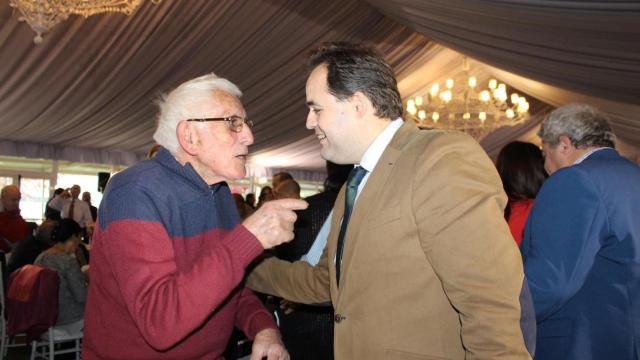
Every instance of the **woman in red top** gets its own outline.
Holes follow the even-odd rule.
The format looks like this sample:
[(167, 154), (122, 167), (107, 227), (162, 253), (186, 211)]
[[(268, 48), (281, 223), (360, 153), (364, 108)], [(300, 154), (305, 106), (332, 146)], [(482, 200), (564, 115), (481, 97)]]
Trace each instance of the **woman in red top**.
[(535, 198), (547, 175), (544, 169), (544, 159), (541, 150), (533, 144), (519, 141), (514, 141), (503, 147), (498, 156), (496, 163), (497, 168), (503, 183), (504, 189), (508, 196), (509, 200), (504, 214), (516, 243), (520, 245), (523, 236), (526, 220)]

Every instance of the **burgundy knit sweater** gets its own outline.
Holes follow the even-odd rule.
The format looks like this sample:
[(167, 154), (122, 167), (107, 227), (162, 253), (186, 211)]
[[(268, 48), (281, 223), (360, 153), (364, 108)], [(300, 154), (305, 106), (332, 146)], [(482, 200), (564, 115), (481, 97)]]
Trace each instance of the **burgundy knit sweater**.
[(235, 324), (252, 339), (263, 328), (277, 328), (272, 317), (253, 294), (241, 284), (246, 266), (263, 250), (257, 239), (239, 223), (237, 212), (228, 187), (225, 183), (208, 186), (189, 164), (182, 166), (163, 148), (153, 160), (145, 161), (118, 174), (111, 179), (99, 210), (98, 221), (91, 249), (90, 285), (85, 320), (83, 359), (220, 359)]

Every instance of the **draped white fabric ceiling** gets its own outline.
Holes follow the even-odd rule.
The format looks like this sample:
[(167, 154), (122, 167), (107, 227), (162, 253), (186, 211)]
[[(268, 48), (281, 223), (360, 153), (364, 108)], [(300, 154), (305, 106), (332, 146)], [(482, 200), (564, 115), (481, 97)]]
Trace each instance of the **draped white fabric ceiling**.
[[(302, 65), (305, 52), (322, 41), (341, 40), (375, 43), (395, 68), (403, 96), (409, 96), (436, 80), (459, 70), (460, 55), (436, 43), (432, 39), (493, 66), (474, 61), (475, 67), (484, 77), (495, 76), (538, 100), (534, 110), (541, 111), (575, 100), (588, 100), (611, 114), (618, 135), (636, 155), (640, 141), (640, 45), (640, 4), (635, 1), (598, 2), (594, 1), (508, 0), (497, 1), (441, 0), (330, 0), (314, 1), (268, 0), (239, 1), (225, 0), (163, 0), (158, 6), (147, 2), (131, 17), (114, 14), (69, 19), (53, 28), (39, 46), (32, 43), (33, 33), (4, 0), (0, 4), (0, 155), (7, 155), (129, 165), (141, 157), (151, 145), (156, 113), (153, 99), (184, 81), (211, 71), (230, 79), (244, 91), (243, 103), (256, 124), (250, 171), (259, 175), (280, 168), (314, 171), (323, 167), (317, 143), (303, 125), (307, 111), (304, 102), (305, 71)], [(513, 138), (530, 138), (538, 117), (522, 126), (497, 132), (482, 142), (490, 153)]]

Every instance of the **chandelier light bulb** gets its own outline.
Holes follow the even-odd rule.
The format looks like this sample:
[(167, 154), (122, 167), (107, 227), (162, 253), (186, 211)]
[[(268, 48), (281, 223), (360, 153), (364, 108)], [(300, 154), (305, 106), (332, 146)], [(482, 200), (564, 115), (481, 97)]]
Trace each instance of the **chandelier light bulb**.
[(414, 115), (416, 114), (417, 110), (415, 103), (413, 99), (411, 99), (407, 101), (407, 105), (406, 109), (409, 114)]
[(488, 90), (484, 90), (479, 94), (479, 98), (481, 101), (486, 103), (490, 101), (491, 97), (491, 96)]
[(501, 102), (505, 102), (507, 99), (507, 95), (506, 91), (504, 87), (499, 87), (495, 90), (494, 91), (494, 98)]
[(518, 104), (519, 104), (519, 95), (516, 93), (514, 93), (510, 95), (511, 103), (515, 105)]
[(439, 85), (438, 83), (434, 83), (431, 87), (430, 91), (430, 95), (433, 97), (437, 96), (439, 92)]
[(497, 80), (493, 79), (492, 78), (489, 82), (488, 87), (493, 90), (497, 88)]
[(477, 78), (474, 76), (470, 76), (468, 80), (468, 84), (470, 88), (475, 88), (477, 85)]
[(469, 112), (465, 112), (463, 115), (463, 119), (468, 120), (472, 117), (471, 116)]
[(415, 99), (415, 105), (418, 106), (422, 106), (423, 104), (423, 97), (421, 96), (416, 96)]
[(448, 89), (452, 89), (454, 85), (454, 80), (450, 78), (446, 80), (446, 88)]
[(438, 119), (439, 121), (439, 117), (440, 117), (438, 112), (434, 112), (432, 115), (432, 119), (434, 123), (437, 123)]
[(528, 112), (529, 108), (529, 103), (525, 101), (520, 101), (517, 107), (517, 109), (518, 113), (522, 114)]
[(524, 107), (526, 106), (528, 111), (528, 103), (526, 99), (527, 98), (521, 97), (518, 100), (518, 105)]
[(487, 116), (486, 112), (480, 112), (478, 115), (479, 118), (482, 124), (484, 124), (485, 120), (486, 120)]
[(446, 90), (440, 94), (441, 99), (446, 103), (450, 102), (452, 99), (452, 94), (451, 90)]
[(502, 83), (501, 82), (498, 86), (498, 90), (505, 92), (506, 92), (506, 85)]
[(420, 120), (424, 120), (426, 118), (426, 114), (424, 110), (420, 110), (418, 113), (418, 117)]
[(514, 118), (515, 114), (513, 110), (511, 109), (507, 109), (505, 112), (506, 116), (510, 119)]

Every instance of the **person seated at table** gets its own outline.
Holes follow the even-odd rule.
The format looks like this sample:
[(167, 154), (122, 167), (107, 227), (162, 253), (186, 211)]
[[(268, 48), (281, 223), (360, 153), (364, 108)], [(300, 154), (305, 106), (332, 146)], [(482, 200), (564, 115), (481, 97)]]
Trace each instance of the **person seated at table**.
[(71, 334), (82, 330), (84, 326), (84, 310), (87, 294), (87, 279), (73, 255), (79, 246), (82, 229), (74, 220), (67, 218), (59, 221), (53, 230), (51, 236), (54, 245), (39, 255), (34, 264), (56, 270), (59, 277), (58, 304), (58, 314), (56, 328), (66, 331)]
[(29, 236), (24, 240), (17, 244), (8, 260), (7, 269), (7, 274), (11, 274), (16, 270), (27, 264), (33, 264), (37, 257), (44, 251), (48, 249), (53, 245), (51, 241), (51, 234), (58, 222), (51, 220), (46, 220), (36, 229), (35, 233)]

